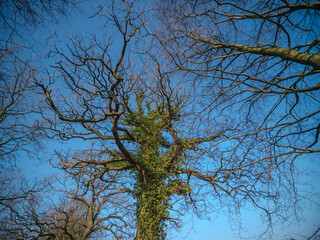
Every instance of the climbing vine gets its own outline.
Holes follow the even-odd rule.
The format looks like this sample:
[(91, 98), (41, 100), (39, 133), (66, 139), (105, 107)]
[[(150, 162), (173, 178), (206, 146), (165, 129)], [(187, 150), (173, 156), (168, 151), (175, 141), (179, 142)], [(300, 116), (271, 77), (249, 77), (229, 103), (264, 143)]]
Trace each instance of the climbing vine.
[(156, 106), (153, 110), (149, 101), (143, 106), (142, 104), (143, 94), (139, 93), (136, 98), (136, 102), (137, 106), (135, 111), (128, 111), (125, 116), (124, 124), (128, 126), (130, 130), (130, 135), (132, 139), (137, 145), (136, 149), (131, 153), (133, 157), (143, 168), (148, 176), (146, 182), (139, 171), (134, 171), (136, 182), (134, 188), (134, 197), (136, 198), (137, 216), (137, 239), (166, 239), (166, 223), (170, 218), (169, 214), (170, 202), (171, 197), (175, 194), (184, 195), (191, 189), (178, 178), (178, 173), (181, 166), (185, 149), (182, 141), (177, 141), (171, 136), (172, 132), (172, 125), (174, 121), (178, 120), (179, 108), (177, 104), (173, 107), (168, 104), (166, 105)]

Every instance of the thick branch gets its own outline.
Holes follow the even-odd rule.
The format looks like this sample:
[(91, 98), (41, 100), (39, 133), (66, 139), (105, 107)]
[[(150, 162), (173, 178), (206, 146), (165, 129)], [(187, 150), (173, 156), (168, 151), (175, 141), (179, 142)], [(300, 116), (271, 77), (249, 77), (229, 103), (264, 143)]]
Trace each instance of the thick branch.
[(216, 49), (219, 48), (227, 48), (235, 51), (252, 53), (266, 56), (270, 56), (279, 57), (284, 60), (287, 60), (298, 63), (312, 66), (314, 69), (319, 70), (320, 68), (320, 55), (316, 54), (307, 53), (299, 52), (293, 49), (288, 49), (280, 47), (259, 47), (251, 46), (236, 44), (214, 43), (210, 43), (210, 46)]

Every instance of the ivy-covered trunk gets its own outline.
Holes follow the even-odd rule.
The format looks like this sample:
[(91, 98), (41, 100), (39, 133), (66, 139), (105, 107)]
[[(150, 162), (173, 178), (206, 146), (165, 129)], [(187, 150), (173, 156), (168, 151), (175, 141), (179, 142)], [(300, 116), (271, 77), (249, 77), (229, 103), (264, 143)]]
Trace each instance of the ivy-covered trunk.
[(184, 148), (172, 128), (173, 122), (177, 120), (179, 108), (176, 106), (171, 106), (169, 103), (158, 106), (151, 107), (152, 104), (147, 102), (145, 107), (141, 104), (144, 97), (143, 93), (136, 95), (136, 103), (137, 107), (136, 111), (128, 111), (126, 114), (124, 124), (130, 126), (130, 132), (127, 132), (128, 137), (135, 143), (135, 147), (130, 153), (135, 162), (139, 164), (139, 168), (135, 168), (135, 177), (136, 183), (134, 187), (134, 195), (136, 202), (136, 240), (161, 240), (166, 239), (166, 225), (169, 220), (170, 198), (176, 194), (180, 195), (185, 193), (188, 189), (185, 185), (179, 178), (178, 174), (181, 163)]
[(156, 183), (144, 184), (140, 184), (136, 194), (137, 200), (137, 234), (136, 239), (139, 240), (154, 239), (154, 240), (166, 238), (165, 223), (169, 216), (168, 209), (168, 197), (164, 188), (166, 186), (158, 182)]

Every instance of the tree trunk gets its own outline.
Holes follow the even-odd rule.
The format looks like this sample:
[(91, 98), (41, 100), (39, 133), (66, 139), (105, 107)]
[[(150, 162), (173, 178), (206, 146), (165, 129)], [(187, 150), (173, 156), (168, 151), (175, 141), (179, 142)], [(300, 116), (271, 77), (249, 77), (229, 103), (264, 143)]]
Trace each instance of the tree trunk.
[(165, 226), (165, 222), (168, 218), (169, 214), (167, 210), (168, 206), (168, 198), (164, 190), (165, 184), (151, 183), (152, 184), (145, 185), (145, 184), (138, 188), (140, 190), (137, 195), (138, 202), (137, 203), (137, 229), (136, 240), (148, 240), (150, 239), (155, 240), (166, 239)]

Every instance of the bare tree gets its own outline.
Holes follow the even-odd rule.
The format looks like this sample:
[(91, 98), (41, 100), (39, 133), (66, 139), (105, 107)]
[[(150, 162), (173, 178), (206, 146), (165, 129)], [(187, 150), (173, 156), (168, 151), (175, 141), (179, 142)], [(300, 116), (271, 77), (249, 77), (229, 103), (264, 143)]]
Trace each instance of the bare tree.
[[(43, 81), (38, 81), (39, 88), (45, 96), (49, 109), (55, 116), (50, 115), (45, 108), (41, 110), (48, 123), (48, 130), (61, 139), (66, 140), (77, 138), (94, 142), (97, 153), (93, 155), (98, 159), (84, 159), (77, 157), (73, 157), (69, 160), (64, 160), (63, 165), (84, 171), (93, 167), (99, 170), (97, 174), (100, 178), (109, 172), (126, 172), (129, 186), (127, 191), (135, 202), (136, 228), (136, 239), (164, 239), (167, 235), (167, 227), (170, 223), (174, 226), (179, 227), (179, 211), (177, 219), (169, 215), (169, 211), (173, 209), (173, 204), (183, 199), (192, 202), (190, 183), (190, 177), (194, 172), (190, 169), (192, 158), (185, 154), (187, 150), (194, 152), (197, 145), (204, 144), (219, 137), (219, 132), (206, 137), (188, 138), (178, 121), (189, 114), (182, 111), (188, 100), (188, 96), (179, 86), (179, 82), (173, 83), (171, 73), (165, 72), (157, 58), (150, 53), (146, 54), (148, 63), (135, 65), (130, 59), (136, 56), (135, 52), (129, 50), (131, 41), (140, 41), (145, 21), (144, 12), (134, 11), (132, 2), (123, 2), (118, 8), (114, 1), (109, 7), (101, 6), (99, 10), (100, 15), (105, 13), (108, 23), (115, 26), (114, 36), (105, 36), (101, 42), (94, 37), (91, 42), (87, 39), (72, 39), (68, 53), (55, 46), (55, 54), (61, 58), (54, 67), (57, 71)], [(122, 43), (121, 48), (111, 38), (121, 39)], [(55, 89), (51, 86), (62, 86)], [(120, 183), (124, 180), (118, 179)]]
[[(197, 85), (202, 102), (201, 115), (210, 114), (215, 117), (235, 112), (241, 117), (235, 120), (234, 128), (238, 133), (234, 132), (235, 136), (230, 136), (227, 140), (240, 140), (239, 148), (250, 139), (251, 144), (255, 140), (259, 140), (251, 147), (253, 152), (261, 145), (262, 149), (269, 148), (271, 152), (265, 152), (273, 162), (277, 159), (294, 158), (299, 155), (319, 152), (318, 144), (319, 132), (319, 100), (318, 95), (320, 87), (317, 80), (319, 72), (319, 42), (317, 38), (319, 10), (319, 2), (306, 2), (298, 1), (294, 4), (284, 1), (249, 2), (239, 1), (212, 1), (203, 2), (185, 1), (167, 5), (163, 5), (158, 9), (162, 13), (161, 17), (166, 25), (162, 34), (162, 43), (176, 66), (194, 79), (193, 83)], [(183, 11), (175, 11), (181, 7)]]
[(12, 0), (0, 2), (0, 24), (1, 28), (0, 47), (0, 90), (0, 159), (4, 160), (13, 159), (14, 152), (31, 143), (35, 143), (39, 134), (38, 128), (40, 124), (34, 116), (38, 106), (39, 101), (33, 93), (34, 86), (33, 79), (39, 71), (36, 56), (33, 47), (34, 43), (28, 31), (33, 31), (39, 23), (44, 25), (45, 21), (53, 20), (67, 14), (66, 9), (74, 4), (74, 1), (69, 0), (49, 1), (39, 1)]
[(36, 85), (33, 84), (33, 79), (39, 70), (36, 60), (36, 55), (33, 48), (34, 42), (29, 38), (31, 34), (26, 31), (33, 31), (37, 24), (43, 24), (45, 20), (55, 19), (65, 11), (72, 1), (1, 1), (0, 6), (0, 118), (0, 205), (1, 217), (15, 215), (19, 215), (19, 206), (21, 206), (37, 193), (43, 190), (45, 184), (38, 180), (31, 184), (31, 178), (25, 177), (22, 172), (16, 169), (15, 162), (17, 156), (17, 152), (27, 152), (35, 155), (42, 134), (39, 128), (41, 125), (41, 119), (37, 115), (37, 110), (40, 104), (34, 91)]
[[(289, 219), (294, 211), (296, 201), (288, 201), (294, 197), (297, 201), (300, 196), (296, 193), (294, 160), (299, 157), (318, 152), (319, 119), (318, 76), (319, 41), (314, 38), (317, 29), (318, 3), (302, 3), (290, 4), (286, 1), (249, 2), (211, 1), (178, 1), (168, 4), (158, 1), (159, 29), (149, 29), (147, 12), (135, 11), (135, 2), (112, 2), (107, 6), (101, 6), (97, 15), (104, 15), (108, 26), (107, 35), (100, 41), (97, 37), (72, 39), (67, 51), (55, 45), (54, 57), (60, 57), (54, 67), (56, 71), (36, 83), (46, 99), (48, 108), (41, 111), (48, 124), (48, 131), (63, 140), (76, 138), (95, 143), (95, 159), (84, 159), (73, 155), (70, 160), (59, 154), (62, 165), (82, 171), (93, 168), (99, 178), (108, 173), (118, 172), (127, 174), (129, 188), (126, 192), (131, 193), (135, 206), (136, 239), (166, 239), (168, 224), (179, 227), (179, 217), (175, 218), (170, 215), (175, 209), (174, 203), (182, 200), (200, 214), (211, 206), (213, 211), (226, 207), (233, 213), (239, 212), (242, 205), (249, 203), (261, 211), (266, 221), (270, 224), (278, 217)], [(296, 39), (297, 33), (305, 33), (302, 39)], [(124, 183), (121, 177), (119, 182)]]
[[(158, 1), (158, 16), (164, 24), (154, 32), (173, 64), (172, 68), (185, 74), (186, 84), (191, 82), (194, 87), (194, 96), (195, 108), (199, 121), (195, 121), (195, 126), (204, 126), (204, 119), (212, 130), (226, 129), (224, 136), (212, 142), (205, 154), (216, 163), (201, 174), (193, 173), (195, 177), (215, 180), (230, 196), (241, 195), (246, 199), (251, 199), (255, 206), (261, 207), (259, 199), (269, 199), (264, 208), (270, 218), (280, 213), (281, 208), (279, 196), (284, 194), (283, 190), (290, 195), (295, 192), (295, 180), (299, 170), (295, 168), (294, 160), (298, 158), (306, 158), (311, 154), (319, 154), (319, 139), (320, 128), (319, 121), (319, 65), (320, 61), (319, 50), (319, 2), (303, 1), (213, 1), (176, 1), (169, 4), (165, 1)], [(283, 208), (287, 212), (288, 207), (284, 201)]]
[[(125, 197), (126, 189), (121, 189), (121, 178), (112, 174), (111, 172), (105, 173), (103, 177), (96, 174), (93, 168), (89, 169), (77, 168), (73, 170), (64, 163), (66, 162), (60, 162), (65, 170), (69, 168), (68, 175), (64, 171), (65, 178), (61, 175), (56, 177), (57, 182), (50, 184), (50, 188), (35, 189), (35, 186), (32, 191), (28, 188), (24, 195), (18, 194), (16, 198), (12, 197), (1, 202), (7, 203), (1, 214), (1, 237), (5, 239), (63, 239), (67, 240), (78, 239), (95, 239), (99, 238), (122, 239), (126, 239), (131, 236), (128, 217), (130, 212), (130, 204)], [(9, 184), (17, 183), (16, 180), (8, 179)], [(88, 157), (90, 157), (88, 153), (81, 152)], [(47, 180), (45, 185), (49, 186)], [(36, 186), (40, 186), (38, 181)], [(14, 190), (12, 186), (9, 190)], [(124, 224), (128, 221), (128, 225)]]
[(22, 218), (23, 208), (31, 199), (35, 199), (39, 195), (46, 191), (49, 185), (47, 181), (43, 181), (36, 179), (27, 178), (19, 171), (13, 167), (9, 168), (8, 167), (4, 168), (2, 167), (0, 170), (0, 230), (0, 237), (3, 239), (12, 239), (16, 237), (16, 233), (20, 226), (14, 225), (12, 223), (14, 217), (18, 217)]
[[(99, 162), (99, 158), (102, 154), (98, 154), (92, 149), (77, 151), (72, 154), (63, 155), (60, 153), (57, 154), (59, 160), (56, 166), (63, 170), (70, 178), (63, 182), (57, 179), (63, 187), (60, 191), (70, 200), (68, 204), (63, 203), (54, 209), (50, 217), (54, 219), (51, 229), (59, 234), (72, 236), (71, 239), (96, 239), (97, 235), (102, 238), (121, 239), (126, 239), (132, 237), (132, 214), (133, 202), (129, 200), (127, 188), (127, 175), (121, 172), (111, 171), (107, 171), (100, 165), (90, 165), (91, 161)], [(74, 216), (73, 212), (77, 213)]]

